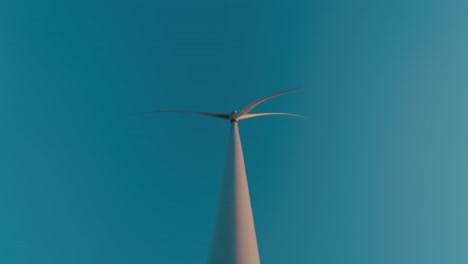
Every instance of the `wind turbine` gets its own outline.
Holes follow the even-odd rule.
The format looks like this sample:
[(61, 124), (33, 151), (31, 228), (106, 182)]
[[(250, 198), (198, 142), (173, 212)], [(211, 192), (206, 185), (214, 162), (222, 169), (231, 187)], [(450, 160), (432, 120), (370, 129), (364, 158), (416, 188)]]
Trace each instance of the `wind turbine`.
[(263, 113), (248, 113), (260, 104), (272, 98), (299, 90), (301, 88), (295, 88), (267, 96), (259, 99), (251, 103), (238, 112), (233, 110), (230, 114), (204, 112), (200, 112), (177, 110), (161, 110), (146, 112), (141, 112), (137, 114), (172, 112), (202, 115), (229, 120), (231, 124), (231, 128), (222, 184), (220, 198), (209, 260), (209, 264), (259, 264), (260, 262), (253, 217), (241, 143), (238, 127), (238, 123), (240, 120), (263, 116), (274, 115), (279, 115), (292, 116), (304, 118), (303, 116), (293, 114), (277, 112)]

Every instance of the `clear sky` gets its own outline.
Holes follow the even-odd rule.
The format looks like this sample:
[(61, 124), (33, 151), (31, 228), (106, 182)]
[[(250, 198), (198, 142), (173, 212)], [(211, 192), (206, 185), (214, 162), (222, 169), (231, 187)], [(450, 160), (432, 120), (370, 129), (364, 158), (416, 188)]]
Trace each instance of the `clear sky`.
[(264, 117), (239, 123), (262, 263), (274, 264), (295, 263), (389, 264), (468, 263), (468, 118), (468, 5), (466, 1), (225, 1), (215, 0), (187, 1), (62, 1), (2, 0), (0, 10), (0, 263), (16, 264), (111, 263), (206, 263), (212, 232), (230, 124), (222, 120), (174, 114), (135, 116), (128, 113), (167, 108), (222, 112), (238, 110), (258, 97), (299, 86), (305, 89), (265, 103), (255, 110), (291, 112), (308, 116), (307, 120), (284, 117)]

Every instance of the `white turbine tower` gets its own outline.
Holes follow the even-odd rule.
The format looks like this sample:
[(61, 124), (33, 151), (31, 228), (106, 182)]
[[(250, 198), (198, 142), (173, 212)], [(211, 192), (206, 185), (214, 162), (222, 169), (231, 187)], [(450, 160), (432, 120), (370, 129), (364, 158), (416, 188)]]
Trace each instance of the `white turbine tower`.
[(273, 115), (282, 115), (299, 117), (303, 116), (293, 114), (276, 112), (270, 113), (255, 113), (249, 114), (250, 111), (263, 102), (275, 97), (299, 90), (301, 88), (296, 88), (261, 98), (248, 105), (239, 112), (233, 111), (229, 114), (172, 110), (164, 110), (145, 112), (140, 114), (164, 112), (173, 112), (195, 114), (225, 119), (229, 120), (231, 124), (231, 129), (225, 165), (219, 204), (210, 254), (208, 263), (213, 264), (259, 264), (260, 262), (253, 217), (241, 143), (238, 127), (238, 121), (240, 120), (262, 116)]

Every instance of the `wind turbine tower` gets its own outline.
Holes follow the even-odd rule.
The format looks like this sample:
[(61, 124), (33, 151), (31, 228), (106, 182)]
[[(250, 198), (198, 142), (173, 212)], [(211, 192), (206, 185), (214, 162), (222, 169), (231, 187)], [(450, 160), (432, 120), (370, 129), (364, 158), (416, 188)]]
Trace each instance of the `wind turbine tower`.
[(299, 88), (289, 90), (273, 94), (259, 99), (246, 106), (239, 112), (233, 111), (229, 114), (172, 110), (164, 110), (145, 112), (141, 112), (142, 114), (164, 112), (175, 112), (202, 115), (229, 120), (231, 124), (231, 128), (227, 153), (226, 157), (219, 202), (211, 248), (208, 263), (211, 264), (259, 264), (260, 260), (257, 243), (254, 223), (242, 148), (238, 127), (238, 121), (256, 117), (272, 115), (282, 115), (299, 117), (303, 118), (303, 116), (293, 114), (276, 112), (266, 113), (248, 113), (263, 102), (272, 98), (299, 90)]

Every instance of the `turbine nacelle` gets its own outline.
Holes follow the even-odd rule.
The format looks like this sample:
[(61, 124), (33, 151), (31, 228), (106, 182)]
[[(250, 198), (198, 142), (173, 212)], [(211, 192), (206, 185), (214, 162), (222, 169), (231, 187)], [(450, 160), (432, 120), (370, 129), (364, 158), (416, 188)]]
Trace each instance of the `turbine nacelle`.
[(237, 117), (237, 113), (239, 113), (235, 110), (234, 110), (230, 113), (229, 118), (229, 119), (231, 123), (233, 122), (237, 122), (236, 117)]
[(180, 110), (160, 110), (145, 112), (140, 112), (136, 114), (142, 114), (164, 112), (173, 112), (193, 114), (203, 115), (208, 116), (225, 119), (229, 120), (232, 123), (244, 119), (270, 115), (282, 115), (299, 117), (302, 118), (306, 117), (294, 114), (277, 112), (263, 113), (255, 113), (249, 114), (250, 111), (263, 102), (273, 98), (279, 96), (299, 90), (301, 88), (297, 88), (273, 94), (259, 99), (253, 102), (245, 107), (239, 112), (235, 110), (228, 114), (217, 113), (203, 112), (199, 112)]

